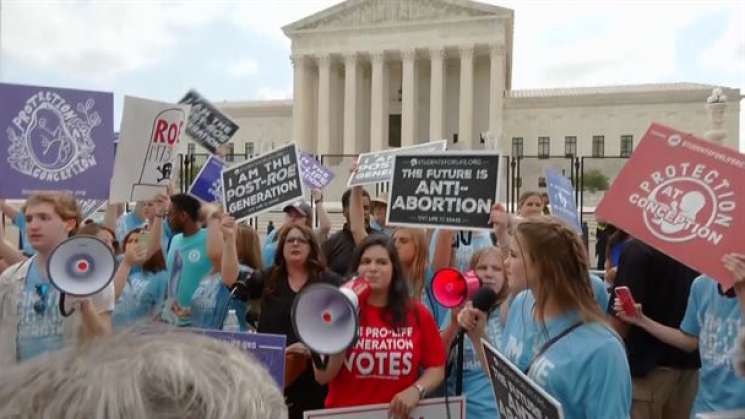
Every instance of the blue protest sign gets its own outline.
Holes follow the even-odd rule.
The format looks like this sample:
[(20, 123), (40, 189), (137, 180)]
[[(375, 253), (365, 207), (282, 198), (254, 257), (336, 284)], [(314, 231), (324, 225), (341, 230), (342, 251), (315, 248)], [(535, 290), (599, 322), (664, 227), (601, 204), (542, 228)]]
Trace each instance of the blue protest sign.
[(222, 202), (222, 181), (221, 174), (225, 166), (225, 162), (214, 156), (210, 156), (203, 166), (190, 187), (189, 194), (190, 194), (208, 203), (217, 202)]
[(238, 332), (229, 332), (217, 330), (211, 330), (197, 329), (202, 333), (211, 337), (228, 342), (253, 355), (258, 361), (262, 363), (269, 373), (274, 378), (280, 389), (284, 388), (285, 364), (285, 356), (286, 336), (282, 335)]
[(546, 169), (545, 173), (550, 205), (552, 214), (566, 222), (575, 229), (578, 233), (582, 233), (579, 217), (574, 197), (575, 195), (575, 190), (570, 180), (551, 169)]
[(0, 131), (5, 140), (0, 148), (0, 172), (4, 180), (0, 184), (0, 195), (4, 198), (24, 198), (37, 190), (57, 190), (70, 192), (78, 199), (104, 199), (108, 198), (114, 158), (113, 114), (113, 94), (109, 93), (47, 87), (5, 84), (0, 83)]
[(301, 152), (300, 155), (300, 163), (303, 182), (312, 189), (322, 189), (329, 185), (335, 176), (333, 172), (321, 164), (311, 155)]

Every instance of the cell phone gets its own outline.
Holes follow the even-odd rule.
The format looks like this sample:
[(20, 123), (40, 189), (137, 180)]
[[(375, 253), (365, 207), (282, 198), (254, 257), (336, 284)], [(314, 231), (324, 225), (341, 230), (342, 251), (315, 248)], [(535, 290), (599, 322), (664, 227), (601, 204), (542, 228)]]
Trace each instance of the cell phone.
[(631, 317), (636, 316), (636, 303), (628, 287), (624, 286), (620, 286), (615, 288), (615, 295), (619, 298), (622, 307), (624, 311), (627, 315)]

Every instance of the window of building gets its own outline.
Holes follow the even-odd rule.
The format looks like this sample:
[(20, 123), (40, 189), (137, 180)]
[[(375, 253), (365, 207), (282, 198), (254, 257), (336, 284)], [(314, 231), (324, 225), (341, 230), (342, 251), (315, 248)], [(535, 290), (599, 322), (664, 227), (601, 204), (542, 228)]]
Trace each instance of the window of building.
[(188, 143), (187, 146), (187, 154), (195, 154), (196, 150), (196, 144), (194, 143)]
[(576, 156), (577, 152), (577, 137), (575, 136), (566, 136), (565, 139), (565, 156)]
[(226, 144), (226, 160), (232, 162), (234, 159), (234, 143), (231, 142)]
[(542, 158), (548, 158), (550, 155), (550, 137), (538, 137), (538, 156)]
[(633, 150), (633, 135), (621, 135), (620, 152), (621, 157), (629, 157)]
[(604, 157), (604, 136), (600, 135), (594, 135), (592, 142), (592, 157)]
[(539, 178), (538, 176), (538, 188), (546, 188), (547, 184), (546, 183), (546, 179), (544, 176), (540, 176)]
[(521, 137), (513, 137), (512, 140), (512, 156), (517, 157), (523, 156), (523, 150), (524, 152), (523, 143), (523, 138)]
[(249, 157), (254, 155), (255, 148), (254, 142), (246, 142), (244, 145), (246, 158), (250, 158)]

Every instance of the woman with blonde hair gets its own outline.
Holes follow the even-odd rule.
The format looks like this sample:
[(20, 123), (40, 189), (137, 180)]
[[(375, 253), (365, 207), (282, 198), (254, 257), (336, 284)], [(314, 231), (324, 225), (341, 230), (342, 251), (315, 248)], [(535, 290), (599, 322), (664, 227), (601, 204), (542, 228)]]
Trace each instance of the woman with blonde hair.
[[(500, 250), (495, 247), (489, 247), (477, 251), (472, 258), (469, 268), (474, 271), (482, 283), (483, 287), (491, 288), (496, 295), (495, 303), (486, 313), (486, 320), (477, 327), (475, 317), (477, 311), (469, 300), (462, 310), (452, 310), (452, 320), (442, 336), (447, 348), (450, 346), (461, 327), (470, 331), (463, 347), (463, 392), (467, 399), (467, 418), (491, 418), (498, 417), (496, 402), (492, 392), (491, 382), (481, 365), (480, 356), (481, 339), (484, 338), (496, 347), (499, 343), (505, 319), (506, 302), (510, 293), (504, 267), (504, 261)], [(448, 391), (452, 394), (455, 380), (451, 379), (448, 383)]]
[[(573, 418), (595, 418), (602, 417), (625, 418), (629, 416), (631, 405), (631, 377), (623, 343), (607, 323), (604, 315), (595, 299), (589, 272), (589, 263), (583, 243), (575, 231), (561, 221), (545, 216), (535, 216), (525, 220), (516, 226), (507, 265), (510, 275), (527, 284), (528, 289), (516, 296), (510, 307), (507, 322), (502, 333), (500, 349), (514, 364), (561, 403), (565, 416)], [(486, 313), (474, 312), (471, 330), (483, 328), (486, 320)]]

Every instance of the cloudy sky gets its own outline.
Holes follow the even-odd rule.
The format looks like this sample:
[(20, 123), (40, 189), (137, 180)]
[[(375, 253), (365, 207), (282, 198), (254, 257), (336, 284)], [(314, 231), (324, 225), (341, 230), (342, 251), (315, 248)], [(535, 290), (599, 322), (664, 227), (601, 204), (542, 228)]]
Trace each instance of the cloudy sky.
[[(81, 1), (0, 0), (2, 20), (0, 28), (0, 81), (115, 91), (118, 115), (123, 94), (176, 102), (190, 88), (195, 88), (213, 101), (291, 98), (292, 77), (289, 59), (290, 44), (279, 28), (340, 1), (336, 0), (196, 0), (187, 2), (131, 0)], [(638, 0), (596, 1), (525, 0), (510, 1), (484, 0), (515, 10), (513, 81), (514, 89), (687, 81), (737, 87), (745, 91), (745, 0), (647, 1)], [(741, 116), (741, 150), (745, 149), (745, 118)]]

